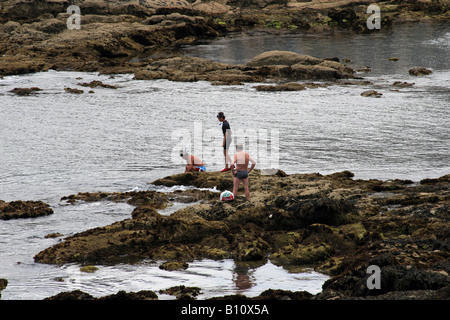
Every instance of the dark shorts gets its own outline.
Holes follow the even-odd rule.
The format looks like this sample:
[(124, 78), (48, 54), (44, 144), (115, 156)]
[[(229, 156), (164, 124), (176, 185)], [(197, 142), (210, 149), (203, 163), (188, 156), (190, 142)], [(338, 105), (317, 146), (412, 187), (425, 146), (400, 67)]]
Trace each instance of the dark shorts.
[(235, 177), (239, 179), (243, 179), (248, 178), (248, 171), (237, 171), (237, 174), (236, 172)]

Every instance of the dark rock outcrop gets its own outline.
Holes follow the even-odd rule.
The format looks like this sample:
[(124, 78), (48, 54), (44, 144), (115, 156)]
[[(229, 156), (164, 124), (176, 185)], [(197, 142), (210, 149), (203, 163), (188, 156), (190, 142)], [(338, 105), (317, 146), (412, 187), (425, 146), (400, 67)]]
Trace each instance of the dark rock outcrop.
[[(204, 190), (194, 196), (199, 203), (178, 210), (169, 216), (161, 216), (156, 210), (167, 205), (167, 195), (152, 192), (128, 194), (81, 194), (65, 199), (77, 205), (75, 198), (93, 201), (133, 201), (136, 206), (131, 218), (108, 226), (85, 231), (67, 238), (62, 242), (37, 254), (35, 260), (42, 263), (114, 264), (149, 259), (164, 261), (163, 268), (189, 268), (187, 262), (203, 258), (218, 259), (231, 258), (237, 261), (263, 261), (270, 259), (273, 263), (288, 268), (308, 266), (332, 276), (325, 284), (321, 293), (313, 299), (380, 299), (412, 297), (416, 299), (433, 297), (445, 298), (449, 281), (449, 244), (450, 224), (448, 214), (449, 205), (448, 177), (424, 180), (419, 185), (407, 181), (354, 180), (351, 172), (345, 171), (325, 176), (318, 174), (286, 175), (280, 171), (274, 175), (263, 175), (257, 170), (250, 174), (251, 201), (244, 201), (239, 194), (233, 202), (220, 202), (217, 193)], [(157, 180), (154, 184), (167, 186), (182, 185), (229, 190), (232, 185), (231, 174), (219, 172), (177, 174)], [(381, 290), (369, 289), (367, 285), (367, 270), (373, 264), (381, 269)], [(184, 191), (170, 194), (168, 198), (187, 196)]]
[(41, 201), (17, 201), (5, 202), (0, 200), (0, 219), (5, 220), (23, 218), (33, 218), (53, 214), (53, 209), (47, 204)]

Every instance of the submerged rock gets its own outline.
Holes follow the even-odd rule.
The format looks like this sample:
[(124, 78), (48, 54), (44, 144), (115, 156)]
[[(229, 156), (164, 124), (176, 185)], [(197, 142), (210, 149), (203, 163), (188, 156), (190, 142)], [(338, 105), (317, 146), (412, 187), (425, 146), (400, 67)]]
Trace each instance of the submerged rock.
[(17, 95), (22, 96), (29, 95), (34, 92), (38, 91), (42, 91), (43, 90), (37, 87), (32, 87), (30, 88), (15, 88), (9, 91)]
[(64, 88), (65, 91), (69, 93), (76, 94), (83, 94), (84, 92), (85, 91), (75, 88)]
[(278, 91), (298, 91), (305, 90), (306, 86), (302, 84), (298, 83), (285, 83), (287, 84), (275, 85), (259, 85), (254, 88), (258, 91), (267, 91), (271, 92)]
[(365, 91), (361, 93), (361, 96), (366, 97), (371, 97), (380, 98), (382, 95), (382, 93), (380, 93), (374, 90), (367, 90), (369, 91)]

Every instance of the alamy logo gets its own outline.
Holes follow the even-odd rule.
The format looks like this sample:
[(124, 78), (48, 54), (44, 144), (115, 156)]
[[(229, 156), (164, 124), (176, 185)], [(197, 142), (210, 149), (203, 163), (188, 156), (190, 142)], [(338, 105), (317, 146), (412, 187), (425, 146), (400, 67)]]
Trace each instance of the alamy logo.
[(367, 9), (366, 13), (369, 14), (373, 14), (367, 19), (366, 24), (368, 29), (370, 30), (377, 29), (381, 29), (381, 10), (379, 6), (374, 4), (371, 4)]
[[(222, 133), (215, 128), (204, 129), (201, 122), (193, 122), (193, 132), (187, 128), (182, 128), (172, 131), (171, 139), (174, 144), (171, 154), (172, 163), (176, 165), (185, 163), (180, 156), (180, 150), (199, 157), (209, 166), (222, 165), (223, 161)], [(247, 129), (232, 129), (232, 139), (229, 150), (231, 158), (236, 150), (235, 145), (240, 143), (244, 146), (244, 150), (250, 154), (257, 162), (262, 175), (270, 175), (276, 173), (279, 166), (279, 130), (274, 128), (269, 130), (265, 129), (245, 128)]]
[(370, 265), (367, 269), (367, 273), (370, 274), (372, 274), (368, 277), (367, 281), (367, 285), (368, 289), (372, 290), (373, 289), (381, 289), (381, 268), (375, 265)]
[(69, 30), (70, 29), (81, 29), (81, 12), (80, 8), (76, 5), (70, 5), (67, 9), (66, 13), (71, 14), (71, 16), (67, 18), (66, 24)]

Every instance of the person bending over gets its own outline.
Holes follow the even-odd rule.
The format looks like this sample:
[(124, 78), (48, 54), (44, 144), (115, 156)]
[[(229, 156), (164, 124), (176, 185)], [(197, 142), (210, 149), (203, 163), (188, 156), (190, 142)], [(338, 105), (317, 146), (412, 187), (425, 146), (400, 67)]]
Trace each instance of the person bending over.
[(180, 151), (180, 156), (187, 161), (187, 164), (185, 169), (185, 173), (188, 172), (198, 171), (199, 172), (206, 171), (206, 167), (202, 160), (198, 157), (190, 154), (184, 151)]

